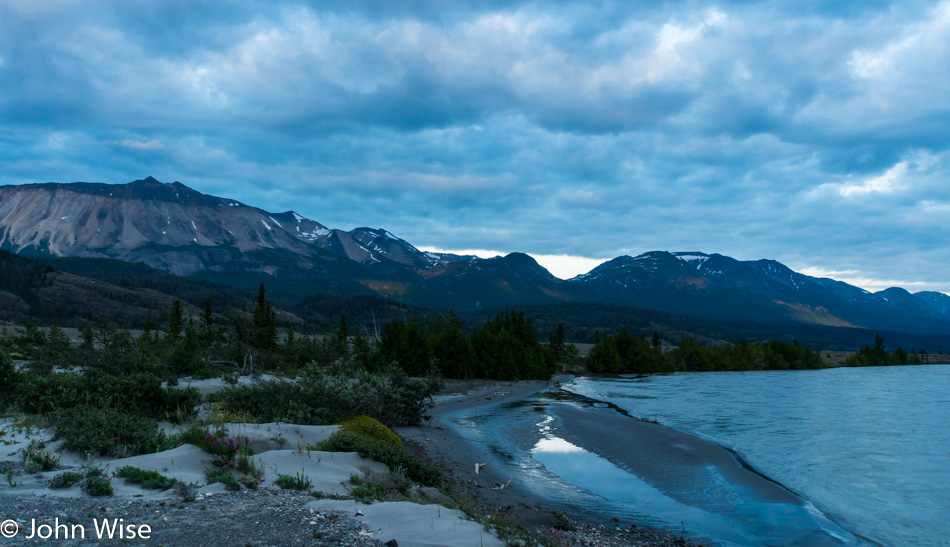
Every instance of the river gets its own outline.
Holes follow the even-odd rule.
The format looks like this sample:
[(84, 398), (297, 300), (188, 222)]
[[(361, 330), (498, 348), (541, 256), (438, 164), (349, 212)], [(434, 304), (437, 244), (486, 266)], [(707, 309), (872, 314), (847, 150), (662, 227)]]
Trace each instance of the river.
[[(773, 545), (813, 543), (814, 536), (796, 535), (800, 529), (817, 530), (832, 544), (950, 545), (950, 365), (844, 368), (809, 371), (779, 371), (688, 373), (631, 378), (577, 378), (557, 390), (541, 393), (531, 399), (454, 417), (455, 425), (490, 446), (513, 469), (520, 484), (571, 511), (602, 515), (619, 515), (645, 524), (679, 530), (691, 537), (725, 545)], [(706, 486), (687, 493), (667, 491), (599, 452), (597, 446), (585, 446), (566, 430), (568, 409), (585, 409), (592, 420), (605, 411), (629, 414), (633, 418), (645, 418), (728, 448), (750, 467), (804, 498), (803, 507), (783, 503), (749, 502), (735, 485)], [(617, 439), (617, 445), (636, 441)]]

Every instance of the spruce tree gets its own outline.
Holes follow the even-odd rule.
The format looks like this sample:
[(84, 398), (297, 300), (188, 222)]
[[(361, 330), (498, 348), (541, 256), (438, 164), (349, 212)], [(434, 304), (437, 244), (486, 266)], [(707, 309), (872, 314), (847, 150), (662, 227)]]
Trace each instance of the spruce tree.
[(268, 350), (272, 350), (276, 348), (277, 342), (276, 319), (276, 314), (271, 305), (266, 298), (265, 286), (261, 283), (257, 300), (253, 314), (253, 319), (252, 344), (259, 349)]
[(212, 300), (211, 295), (208, 295), (204, 302), (204, 311), (201, 317), (203, 327), (206, 331), (210, 328), (213, 323), (213, 313)]
[(183, 325), (183, 318), (181, 301), (176, 299), (173, 304), (170, 316), (168, 330), (168, 334), (171, 339), (176, 340), (181, 336)]
[(334, 345), (337, 352), (344, 360), (348, 360), (349, 354), (348, 339), (349, 335), (345, 312), (340, 315), (342, 316), (334, 339)]

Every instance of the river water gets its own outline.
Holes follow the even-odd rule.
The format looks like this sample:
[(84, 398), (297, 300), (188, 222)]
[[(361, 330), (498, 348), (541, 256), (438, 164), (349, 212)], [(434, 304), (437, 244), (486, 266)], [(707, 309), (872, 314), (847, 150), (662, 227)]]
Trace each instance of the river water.
[[(451, 420), (470, 439), (487, 444), (514, 475), (516, 484), (566, 510), (598, 516), (617, 515), (623, 519), (677, 531), (693, 538), (725, 545), (847, 544), (916, 545), (950, 545), (950, 365), (844, 368), (813, 371), (773, 371), (672, 374), (635, 378), (577, 378), (557, 389), (520, 401), (479, 409), (478, 414), (460, 413)], [(567, 407), (584, 410), (593, 421), (604, 412), (626, 412), (708, 440), (732, 450), (753, 469), (802, 496), (805, 506), (749, 501), (735, 485), (727, 484), (674, 494), (607, 459), (595, 446), (584, 446), (569, 434), (562, 419)]]
[(636, 379), (577, 379), (565, 387), (572, 392), (616, 405), (637, 417), (647, 417), (678, 430), (698, 435), (735, 450), (756, 469), (800, 494), (845, 529), (885, 545), (950, 545), (950, 365), (844, 368), (813, 371), (777, 371), (698, 373), (650, 376)]

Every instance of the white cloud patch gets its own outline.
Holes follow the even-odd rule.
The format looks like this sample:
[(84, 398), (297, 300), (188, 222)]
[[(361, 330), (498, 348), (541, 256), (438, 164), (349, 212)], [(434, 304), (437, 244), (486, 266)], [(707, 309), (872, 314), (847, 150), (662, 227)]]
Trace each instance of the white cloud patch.
[(866, 195), (872, 193), (889, 193), (901, 188), (902, 182), (908, 171), (908, 166), (907, 162), (900, 162), (881, 175), (868, 178), (856, 184), (848, 184), (840, 185), (838, 190), (841, 196), (845, 197)]

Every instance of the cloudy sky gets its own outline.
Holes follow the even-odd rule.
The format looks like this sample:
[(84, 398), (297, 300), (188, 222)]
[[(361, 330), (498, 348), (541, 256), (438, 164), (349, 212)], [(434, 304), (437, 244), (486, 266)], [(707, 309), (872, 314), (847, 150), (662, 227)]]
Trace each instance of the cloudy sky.
[(293, 210), (335, 228), (384, 227), (422, 248), (512, 251), (601, 259), (659, 249), (716, 252), (742, 259), (773, 258), (811, 275), (827, 275), (873, 289), (897, 284), (913, 291), (950, 289), (950, 2), (888, 1), (679, 2), (351, 1), (340, 9), (335, 2), (61, 1), (6, 0), (0, 4), (0, 184), (87, 181), (122, 183), (150, 175), (275, 211)]

